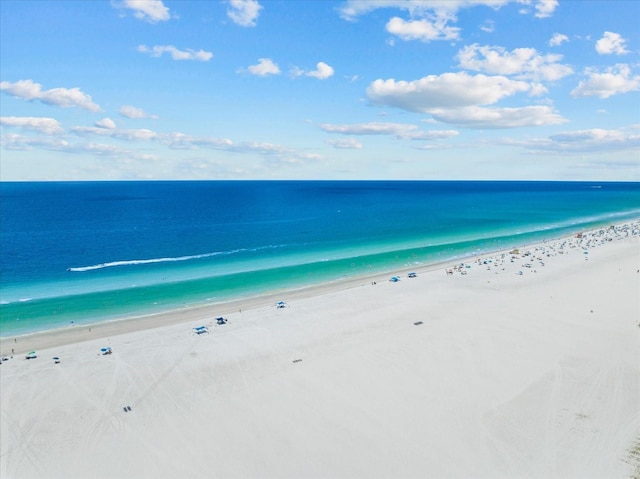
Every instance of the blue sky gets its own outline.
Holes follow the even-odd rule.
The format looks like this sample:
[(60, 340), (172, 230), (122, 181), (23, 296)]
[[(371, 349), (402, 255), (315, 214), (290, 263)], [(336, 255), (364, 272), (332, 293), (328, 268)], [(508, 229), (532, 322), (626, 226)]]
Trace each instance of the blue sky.
[(0, 179), (5, 180), (233, 179), (479, 179), (640, 180), (640, 1), (486, 0), (379, 0), (323, 1), (287, 0), (175, 1), (167, 0), (55, 1), (1, 0), (0, 5)]

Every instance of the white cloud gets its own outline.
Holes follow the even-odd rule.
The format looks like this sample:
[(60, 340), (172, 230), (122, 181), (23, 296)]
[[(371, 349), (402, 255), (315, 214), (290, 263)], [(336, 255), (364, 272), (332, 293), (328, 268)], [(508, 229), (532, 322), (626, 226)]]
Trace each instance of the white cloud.
[(41, 149), (72, 154), (89, 154), (99, 156), (104, 156), (126, 160), (154, 160), (156, 157), (147, 153), (141, 153), (135, 150), (125, 149), (115, 145), (110, 145), (98, 143), (71, 143), (65, 140), (56, 138), (46, 138), (42, 137), (38, 138), (12, 134), (3, 136), (1, 141), (2, 147), (8, 150), (28, 150)]
[(265, 159), (274, 160), (287, 163), (297, 163), (304, 160), (314, 160), (321, 159), (320, 155), (308, 153), (277, 144), (258, 142), (242, 142), (236, 143), (229, 139), (223, 138), (216, 138), (193, 136), (177, 132), (159, 135), (157, 140), (173, 149), (195, 150), (202, 148), (226, 151), (243, 154), (257, 154), (261, 156)]
[(96, 121), (94, 124), (97, 128), (114, 129), (116, 128), (116, 124), (115, 123), (112, 119), (108, 118), (104, 118), (104, 119)]
[(11, 133), (0, 137), (0, 143), (3, 148), (7, 150), (31, 150), (37, 148), (53, 150), (61, 150), (69, 146), (68, 141), (53, 137), (35, 137), (20, 135)]
[(556, 32), (548, 42), (549, 46), (558, 46), (565, 42), (569, 41), (569, 40), (568, 36)]
[(160, 21), (166, 21), (170, 19), (169, 9), (163, 4), (162, 0), (122, 0), (122, 2), (112, 2), (112, 4), (118, 8), (124, 8), (132, 10), (136, 18), (150, 23), (156, 23)]
[(335, 133), (345, 135), (389, 135), (398, 138), (405, 138), (411, 133), (415, 132), (418, 128), (416, 125), (395, 123), (375, 122), (369, 122), (371, 123), (349, 124), (345, 125), (325, 124), (318, 125), (320, 129), (329, 133)]
[(541, 18), (546, 18), (551, 16), (555, 10), (558, 5), (558, 0), (538, 0), (535, 6), (536, 12), (534, 17)]
[(453, 19), (449, 16), (440, 15), (427, 19), (406, 21), (398, 17), (391, 18), (386, 25), (386, 30), (390, 33), (397, 36), (405, 41), (416, 40), (427, 42), (434, 40), (457, 40), (459, 37), (460, 28), (448, 26), (447, 22)]
[[(97, 143), (85, 143), (74, 145), (66, 150), (75, 153), (88, 152), (100, 156), (120, 157), (129, 158), (140, 158), (139, 154), (130, 150), (127, 150), (117, 146)], [(143, 158), (148, 159), (150, 155), (144, 155)]]
[(415, 112), (429, 113), (433, 108), (456, 108), (477, 105), (493, 104), (503, 98), (522, 92), (528, 92), (532, 90), (532, 86), (527, 82), (512, 80), (503, 76), (487, 76), (480, 74), (473, 76), (463, 72), (457, 73), (446, 73), (439, 75), (430, 75), (414, 81), (397, 81), (393, 79), (385, 80), (379, 79), (374, 81), (367, 89), (367, 96), (372, 102)]
[(72, 127), (71, 131), (80, 136), (89, 136), (94, 135), (101, 136), (105, 136), (127, 141), (146, 141), (155, 139), (159, 136), (156, 132), (146, 129), (113, 129), (101, 127)]
[(340, 16), (345, 20), (354, 21), (357, 17), (378, 9), (391, 8), (407, 11), (411, 17), (423, 16), (430, 12), (437, 11), (445, 13), (454, 13), (461, 9), (480, 5), (484, 5), (493, 8), (499, 8), (507, 3), (511, 0), (347, 0), (342, 8), (339, 9)]
[(230, 139), (226, 139), (202, 137), (193, 136), (178, 132), (172, 132), (174, 133), (164, 134), (160, 139), (160, 141), (172, 149), (182, 149), (186, 150), (191, 149), (197, 149), (201, 147), (213, 149), (228, 150), (233, 147), (234, 143)]
[(154, 57), (158, 57), (167, 52), (173, 60), (181, 61), (182, 60), (208, 61), (213, 57), (213, 53), (202, 50), (203, 49), (197, 51), (190, 49), (180, 50), (171, 45), (158, 45), (150, 48), (145, 45), (139, 45), (137, 49), (142, 53), (147, 53)]
[(531, 140), (519, 145), (528, 149), (544, 151), (549, 151), (561, 153), (581, 153), (613, 151), (627, 151), (637, 152), (640, 147), (640, 133), (626, 130), (608, 130), (595, 128), (591, 129), (564, 132), (544, 138)]
[(275, 75), (280, 74), (280, 70), (277, 64), (268, 58), (261, 58), (258, 60), (258, 64), (249, 66), (248, 70), (251, 74), (259, 76)]
[(485, 20), (485, 21), (479, 28), (483, 31), (487, 33), (492, 33), (495, 29), (495, 25), (494, 21), (490, 20)]
[(528, 79), (552, 81), (560, 79), (573, 73), (570, 67), (558, 63), (563, 57), (557, 54), (542, 55), (532, 48), (517, 48), (508, 53), (503, 47), (491, 46), (482, 46), (474, 44), (463, 48), (459, 51), (457, 56), (459, 63), (462, 68), (494, 74), (507, 75), (515, 75), (521, 79)]
[(613, 54), (620, 55), (625, 54), (630, 52), (626, 48), (626, 41), (622, 38), (620, 34), (606, 31), (603, 37), (596, 42), (596, 51), (600, 54)]
[(385, 135), (392, 136), (398, 139), (407, 140), (429, 140), (450, 138), (459, 134), (456, 130), (438, 130), (422, 131), (416, 125), (408, 124), (384, 122), (371, 122), (365, 123), (340, 125), (330, 124), (322, 124), (318, 127), (326, 132), (347, 135)]
[(349, 138), (345, 139), (341, 139), (335, 140), (336, 139), (328, 140), (327, 139), (327, 143), (337, 149), (362, 149), (362, 144), (353, 138)]
[(59, 122), (53, 118), (43, 117), (20, 117), (10, 116), (8, 117), (0, 117), (0, 125), (7, 127), (17, 127), (26, 130), (36, 131), (36, 132), (49, 135), (62, 134), (64, 131)]
[[(348, 21), (354, 21), (360, 16), (378, 9), (395, 9), (406, 11), (412, 20), (406, 22), (399, 19), (393, 19), (387, 25), (387, 30), (391, 33), (397, 34), (405, 40), (412, 40), (419, 39), (425, 41), (434, 40), (455, 39), (459, 38), (459, 28), (449, 26), (449, 23), (458, 21), (455, 15), (460, 9), (482, 6), (498, 9), (505, 5), (514, 1), (528, 6), (532, 4), (532, 0), (347, 0), (342, 7), (338, 10), (341, 17)], [(558, 4), (558, 0), (538, 0), (534, 2), (535, 16), (539, 18), (545, 18), (551, 16)], [(493, 25), (486, 24), (482, 29), (493, 31)]]
[(139, 108), (133, 106), (125, 105), (120, 108), (119, 111), (120, 115), (130, 119), (144, 119), (146, 118), (155, 119), (159, 118), (155, 115), (152, 115)]
[(6, 81), (0, 82), (0, 90), (4, 91), (12, 96), (26, 100), (37, 100), (49, 105), (64, 107), (77, 107), (96, 112), (100, 111), (100, 107), (92, 101), (92, 97), (84, 93), (78, 88), (56, 88), (42, 91), (42, 85), (29, 80), (21, 80), (14, 83)]
[(528, 106), (517, 108), (489, 108), (482, 106), (493, 104), (504, 98), (523, 92), (533, 95), (547, 91), (542, 85), (509, 79), (503, 76), (487, 76), (480, 74), (474, 76), (461, 72), (427, 76), (417, 81), (375, 80), (367, 90), (367, 94), (372, 103), (399, 108), (409, 111), (429, 114), (437, 121), (474, 129), (489, 128), (513, 128), (517, 127), (551, 125), (567, 121), (549, 106)]
[(322, 80), (326, 79), (334, 75), (334, 69), (326, 63), (322, 62), (318, 62), (316, 66), (316, 70), (310, 71), (306, 73), (306, 75), (315, 78)]
[(260, 10), (264, 7), (259, 4), (257, 0), (229, 0), (229, 8), (227, 12), (228, 17), (235, 23), (238, 25), (248, 27), (252, 27), (256, 25), (255, 21), (259, 15)]
[(580, 81), (579, 85), (570, 93), (574, 97), (596, 96), (602, 99), (604, 99), (617, 94), (640, 90), (640, 75), (632, 76), (630, 67), (626, 64), (618, 64), (614, 66), (607, 68), (604, 73), (600, 73), (592, 69), (588, 69), (586, 73), (588, 77), (586, 81)]
[(548, 106), (529, 106), (517, 108), (489, 108), (473, 106), (460, 108), (448, 109), (433, 109), (430, 113), (438, 121), (468, 128), (479, 129), (510, 128), (552, 125), (564, 123), (568, 121)]

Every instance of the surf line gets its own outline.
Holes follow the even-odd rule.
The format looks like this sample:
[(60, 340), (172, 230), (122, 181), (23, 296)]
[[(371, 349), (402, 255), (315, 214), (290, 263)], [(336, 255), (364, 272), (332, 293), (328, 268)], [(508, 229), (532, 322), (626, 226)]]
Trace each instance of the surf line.
[(222, 251), (176, 257), (170, 257), (146, 259), (134, 260), (124, 260), (97, 264), (95, 265), (79, 267), (71, 267), (67, 268), (67, 271), (72, 272), (83, 272), (113, 267), (125, 266), (129, 266), (168, 262), (173, 262), (186, 261), (211, 257), (221, 255), (227, 255), (250, 251), (257, 251), (265, 249), (270, 249), (282, 247), (286, 245), (269, 245), (255, 248), (243, 248), (226, 251)]

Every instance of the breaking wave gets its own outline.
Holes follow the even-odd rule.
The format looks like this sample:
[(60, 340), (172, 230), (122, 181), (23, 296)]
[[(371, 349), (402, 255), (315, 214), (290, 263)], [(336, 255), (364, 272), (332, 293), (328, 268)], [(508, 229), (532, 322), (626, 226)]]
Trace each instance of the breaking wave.
[(73, 272), (84, 272), (114, 267), (129, 266), (144, 265), (158, 263), (177, 262), (194, 260), (212, 257), (222, 255), (227, 255), (244, 252), (253, 252), (265, 249), (269, 249), (282, 247), (285, 245), (271, 245), (263, 247), (248, 249), (244, 248), (227, 251), (223, 251), (176, 257), (169, 257), (145, 259), (133, 260), (125, 260), (101, 263), (94, 265), (78, 267), (69, 267), (66, 271)]

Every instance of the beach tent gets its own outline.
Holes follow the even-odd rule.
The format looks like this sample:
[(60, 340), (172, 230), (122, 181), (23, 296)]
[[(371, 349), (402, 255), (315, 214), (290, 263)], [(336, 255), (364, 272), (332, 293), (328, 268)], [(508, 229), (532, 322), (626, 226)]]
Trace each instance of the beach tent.
[(287, 306), (285, 302), (281, 301), (279, 301), (276, 306), (278, 307), (276, 308), (285, 308)]
[(27, 359), (32, 359), (37, 358), (37, 355), (35, 351), (31, 351), (24, 357)]
[(197, 335), (198, 334), (208, 333), (208, 330), (206, 326), (198, 326), (200, 327), (193, 328)]
[(216, 320), (218, 325), (222, 325), (226, 323), (227, 321), (227, 319), (223, 317), (217, 317)]
[(395, 276), (394, 276), (390, 278), (390, 281), (393, 282), (397, 282), (399, 281), (399, 277)]

